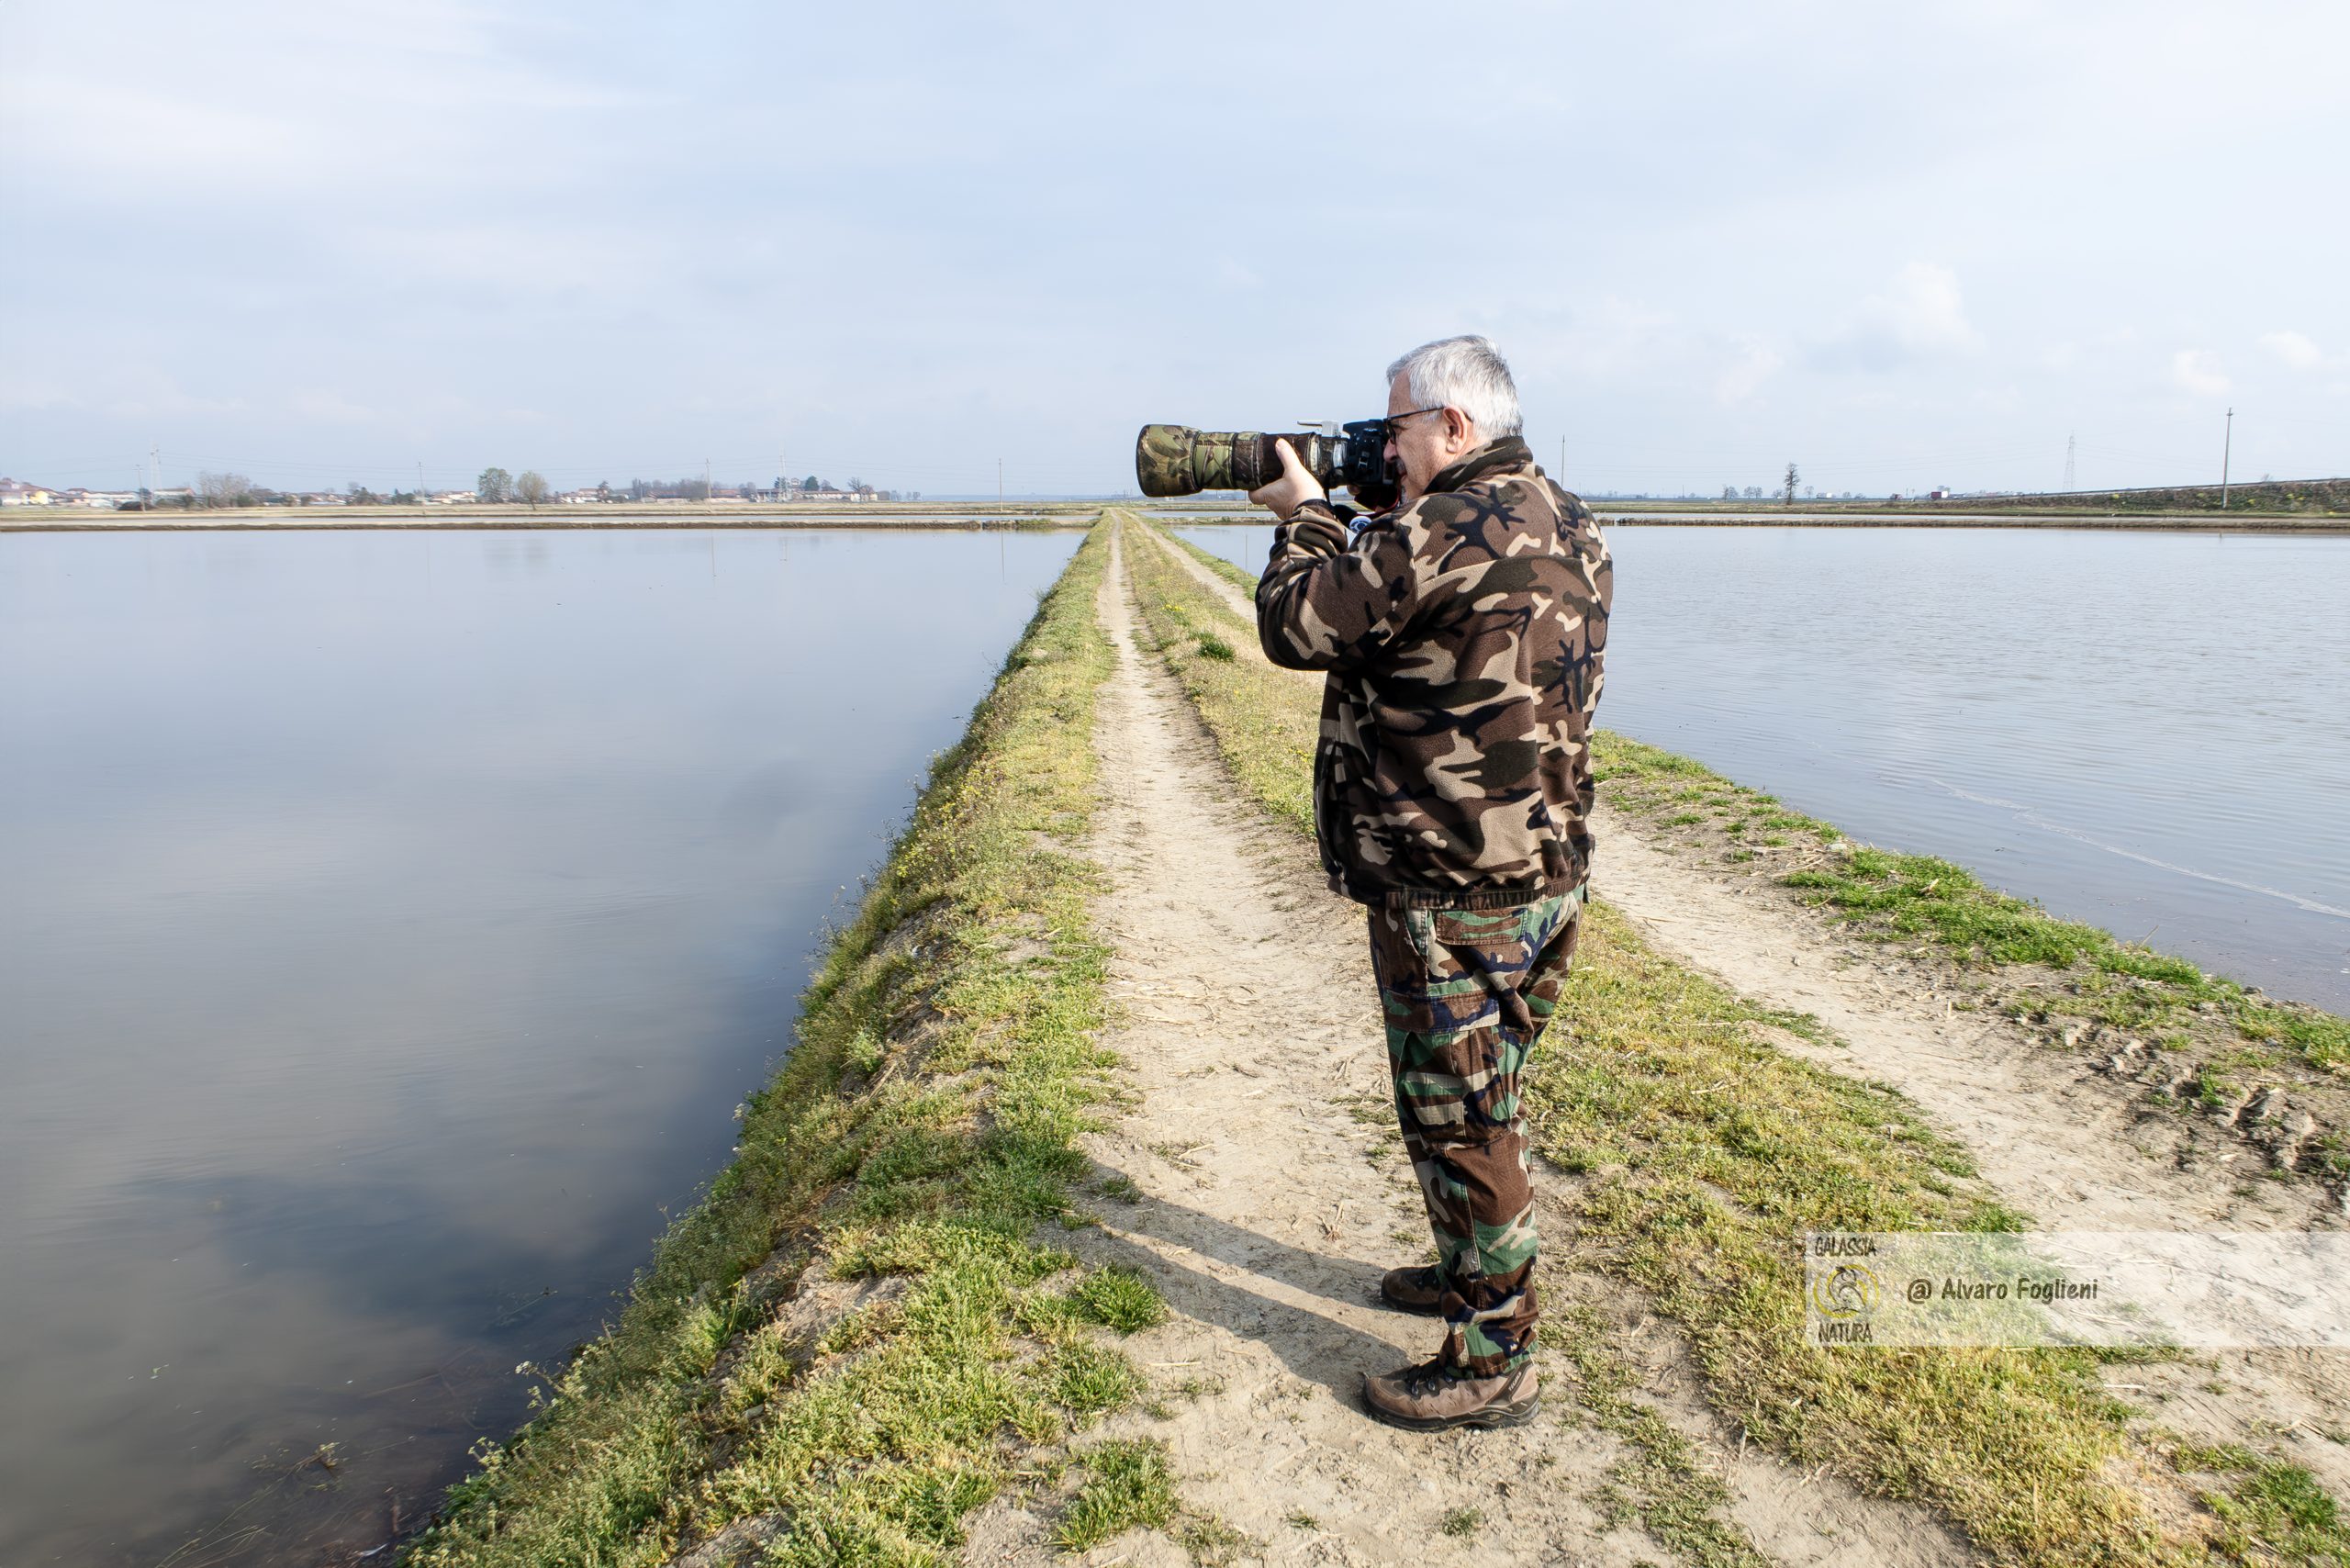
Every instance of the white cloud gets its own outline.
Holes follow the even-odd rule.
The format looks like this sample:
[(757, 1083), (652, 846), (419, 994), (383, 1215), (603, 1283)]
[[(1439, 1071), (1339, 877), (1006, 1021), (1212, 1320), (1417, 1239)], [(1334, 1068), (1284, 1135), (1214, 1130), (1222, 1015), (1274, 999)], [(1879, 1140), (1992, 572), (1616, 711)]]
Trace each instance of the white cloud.
[(2280, 330), (2263, 334), (2258, 341), (2260, 345), (2283, 363), (2297, 369), (2305, 369), (2315, 365), (2322, 356), (2316, 344), (2308, 337), (2299, 331)]
[(1967, 319), (1956, 274), (1949, 267), (1915, 261), (1904, 265), (1882, 292), (1866, 297), (1823, 344), (1819, 356), (1824, 364), (1885, 371), (1921, 360), (1973, 354), (1983, 349), (1983, 337)]
[(2201, 350), (2181, 350), (2174, 354), (2171, 365), (2171, 382), (2180, 389), (2196, 395), (2215, 397), (2226, 394), (2232, 386), (2230, 378), (2221, 371), (2213, 356)]

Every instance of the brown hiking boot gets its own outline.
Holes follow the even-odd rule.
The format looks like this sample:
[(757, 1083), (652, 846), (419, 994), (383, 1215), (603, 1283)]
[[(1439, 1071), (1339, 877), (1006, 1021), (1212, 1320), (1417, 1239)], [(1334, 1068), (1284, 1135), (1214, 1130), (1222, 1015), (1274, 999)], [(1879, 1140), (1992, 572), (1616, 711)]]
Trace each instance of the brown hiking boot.
[(1438, 1316), (1442, 1291), (1441, 1272), (1433, 1265), (1393, 1269), (1385, 1273), (1380, 1284), (1380, 1297), (1384, 1304), (1397, 1310), (1425, 1316)]
[(1438, 1431), (1460, 1427), (1498, 1428), (1519, 1426), (1534, 1419), (1541, 1408), (1537, 1376), (1529, 1362), (1501, 1375), (1483, 1378), (1450, 1378), (1438, 1360), (1382, 1374), (1364, 1374), (1363, 1390), (1366, 1406), (1376, 1418), (1390, 1425), (1418, 1431)]

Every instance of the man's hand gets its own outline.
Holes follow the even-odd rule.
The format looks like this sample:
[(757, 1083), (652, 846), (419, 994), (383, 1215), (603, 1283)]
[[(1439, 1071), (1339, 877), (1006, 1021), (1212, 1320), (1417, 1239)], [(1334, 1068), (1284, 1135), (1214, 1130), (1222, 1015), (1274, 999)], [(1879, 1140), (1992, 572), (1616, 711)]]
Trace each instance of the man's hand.
[(1270, 510), (1280, 518), (1288, 519), (1306, 501), (1327, 498), (1324, 487), (1302, 464), (1286, 440), (1276, 441), (1275, 450), (1282, 465), (1283, 473), (1280, 478), (1249, 493), (1249, 500)]

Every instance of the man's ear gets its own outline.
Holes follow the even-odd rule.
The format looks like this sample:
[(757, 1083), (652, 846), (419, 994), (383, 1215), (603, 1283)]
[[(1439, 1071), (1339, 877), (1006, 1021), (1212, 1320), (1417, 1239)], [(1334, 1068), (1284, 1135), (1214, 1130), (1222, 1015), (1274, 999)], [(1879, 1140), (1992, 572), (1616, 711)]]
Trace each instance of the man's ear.
[(1473, 427), (1467, 415), (1456, 408), (1446, 406), (1441, 411), (1446, 423), (1448, 440), (1456, 451), (1466, 451), (1472, 443)]

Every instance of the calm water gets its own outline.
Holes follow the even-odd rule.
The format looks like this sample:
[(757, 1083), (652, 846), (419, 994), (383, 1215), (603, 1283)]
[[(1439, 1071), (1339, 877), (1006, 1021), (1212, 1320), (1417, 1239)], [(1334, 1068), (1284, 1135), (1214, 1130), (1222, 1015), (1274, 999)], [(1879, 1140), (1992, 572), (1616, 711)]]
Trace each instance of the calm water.
[[(811, 949), (901, 818), (930, 754), (949, 744), (1077, 540), (1072, 533), (648, 532), (0, 536), (0, 1563), (146, 1564), (200, 1537), (175, 1563), (314, 1562), (323, 1542), (369, 1543), (526, 1412), (522, 1360), (555, 1360), (604, 1319), (655, 1235), (728, 1155), (732, 1108), (786, 1046)], [(297, 1466), (332, 1441), (340, 1469)]]
[[(1871, 841), (1963, 862), (1999, 887), (2277, 992), (2350, 1012), (2350, 536), (1617, 526), (1607, 532), (1618, 569), (1602, 722), (1619, 732), (1686, 754)], [(1269, 527), (1183, 530), (1223, 556), (1260, 570), (1270, 546)]]

